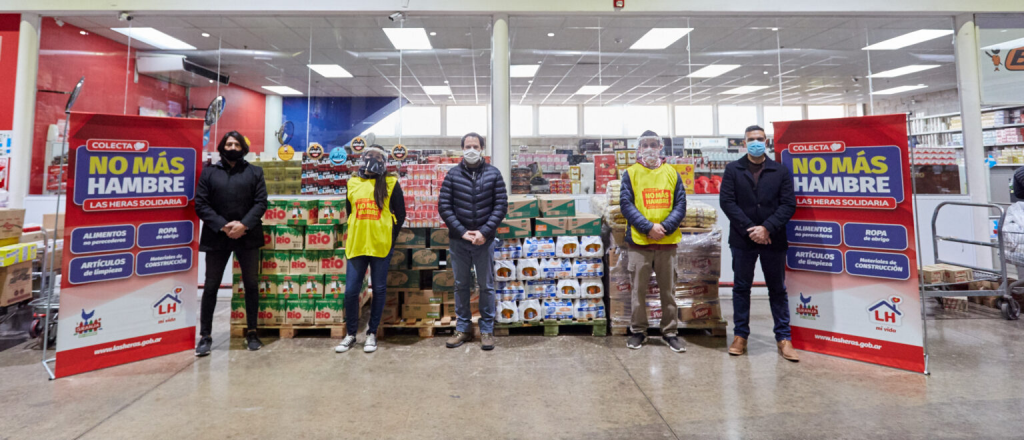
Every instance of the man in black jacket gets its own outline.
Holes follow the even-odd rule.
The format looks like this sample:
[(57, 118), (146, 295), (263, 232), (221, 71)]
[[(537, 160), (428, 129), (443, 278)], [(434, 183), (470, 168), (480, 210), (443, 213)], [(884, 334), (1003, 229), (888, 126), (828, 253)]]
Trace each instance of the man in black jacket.
[(472, 322), (471, 301), (472, 267), (476, 270), (479, 292), (480, 330), (483, 350), (492, 350), (494, 346), (493, 328), (496, 308), (493, 284), (493, 255), (496, 231), (507, 212), (507, 196), (505, 183), (499, 170), (484, 161), (481, 154), (484, 147), (484, 138), (476, 133), (468, 133), (462, 139), (463, 161), (447, 173), (439, 193), (438, 208), (439, 214), (449, 230), (451, 258), (455, 280), (456, 313), (458, 320), (455, 334), (447, 340), (446, 346), (452, 349), (472, 340)]
[(734, 279), (733, 296), (734, 318), (734, 340), (729, 349), (731, 355), (739, 356), (745, 353), (749, 332), (750, 291), (753, 282), (755, 265), (759, 257), (769, 293), (770, 306), (774, 321), (774, 331), (779, 351), (785, 359), (796, 362), (799, 358), (791, 343), (788, 300), (785, 284), (785, 264), (788, 245), (786, 225), (795, 212), (796, 204), (791, 174), (787, 168), (766, 157), (765, 152), (766, 133), (760, 126), (750, 126), (745, 131), (747, 154), (726, 166), (721, 186), (720, 206), (730, 221), (729, 245), (732, 251)]
[(206, 253), (205, 261), (206, 267), (205, 282), (201, 305), (200, 330), (201, 337), (196, 349), (196, 356), (209, 355), (212, 345), (211, 335), (213, 315), (219, 289), (225, 268), (233, 252), (239, 262), (245, 294), (247, 327), (246, 342), (248, 350), (257, 350), (263, 346), (256, 333), (258, 308), (257, 277), (260, 265), (260, 248), (265, 244), (262, 229), (262, 218), (267, 208), (267, 192), (262, 168), (251, 165), (243, 159), (250, 149), (244, 137), (234, 130), (225, 135), (217, 147), (222, 159), (217, 163), (204, 167), (197, 183), (195, 206), (198, 216), (203, 222), (199, 250)]

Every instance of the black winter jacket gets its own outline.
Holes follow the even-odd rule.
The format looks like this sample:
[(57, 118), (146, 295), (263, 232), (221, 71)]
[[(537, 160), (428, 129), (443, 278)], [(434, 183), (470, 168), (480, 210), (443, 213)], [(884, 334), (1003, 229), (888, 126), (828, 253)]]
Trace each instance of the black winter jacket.
[[(627, 226), (625, 239), (628, 244), (635, 245), (632, 238), (631, 227), (635, 227), (641, 233), (648, 234), (655, 224), (644, 217), (636, 207), (632, 184), (627, 171), (623, 172), (621, 180), (620, 197), (620, 207), (622, 215), (627, 219)], [(682, 178), (679, 177), (673, 190), (674, 205), (670, 213), (661, 224), (665, 231), (666, 236), (674, 233), (684, 219), (686, 212), (686, 193)]]
[[(791, 172), (785, 167), (769, 158), (765, 159), (764, 166), (757, 184), (754, 184), (753, 175), (748, 169), (749, 157), (745, 155), (739, 159), (728, 164), (725, 170), (720, 190), (720, 206), (730, 221), (729, 247), (750, 250), (767, 247), (774, 250), (784, 250), (788, 248), (786, 225), (795, 212), (796, 203)], [(747, 229), (756, 226), (764, 226), (770, 234), (771, 245), (759, 245), (749, 238)]]
[(494, 240), (497, 228), (507, 213), (508, 202), (505, 183), (499, 170), (486, 162), (473, 169), (462, 163), (448, 171), (440, 190), (438, 205), (439, 214), (449, 230), (449, 238), (460, 239), (467, 231), (478, 230), (488, 240)]
[[(243, 159), (238, 161), (232, 169), (223, 161), (204, 167), (197, 185), (195, 200), (195, 209), (203, 224), (200, 242), (200, 251), (247, 249), (263, 247), (262, 218), (267, 208), (267, 192), (262, 168), (250, 164)], [(238, 220), (248, 228), (245, 234), (237, 239), (231, 239), (221, 230), (227, 223)]]

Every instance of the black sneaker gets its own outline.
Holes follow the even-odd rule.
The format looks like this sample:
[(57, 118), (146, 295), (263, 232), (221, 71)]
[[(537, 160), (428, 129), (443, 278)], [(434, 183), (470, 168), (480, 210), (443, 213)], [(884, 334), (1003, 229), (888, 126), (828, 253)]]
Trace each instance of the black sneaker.
[(633, 333), (629, 338), (627, 342), (627, 347), (631, 349), (640, 349), (647, 336), (642, 333)]
[(257, 335), (256, 331), (250, 330), (246, 336), (246, 345), (248, 350), (252, 351), (256, 351), (260, 349), (263, 345)]
[(198, 357), (206, 356), (210, 354), (212, 349), (212, 338), (209, 336), (202, 336), (196, 348), (195, 355)]
[(681, 353), (686, 351), (686, 346), (685, 342), (677, 336), (667, 336), (662, 338), (669, 346), (672, 350), (677, 353)]

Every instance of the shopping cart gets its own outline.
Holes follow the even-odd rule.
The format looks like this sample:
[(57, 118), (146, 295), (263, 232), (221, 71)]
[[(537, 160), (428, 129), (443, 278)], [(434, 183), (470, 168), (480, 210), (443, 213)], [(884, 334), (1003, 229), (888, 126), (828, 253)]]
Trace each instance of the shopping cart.
[[(1021, 245), (1021, 250), (1018, 268), (1018, 274), (1024, 275), (1024, 224), (1020, 225), (1020, 232), (1004, 231), (1008, 211), (998, 204), (987, 204), (947, 201), (941, 203), (936, 207), (931, 220), (933, 239), (934, 260), (936, 264), (945, 263), (971, 269), (973, 273), (973, 282), (989, 281), (998, 283), (998, 288), (990, 290), (969, 290), (972, 282), (922, 284), (922, 295), (926, 298), (935, 298), (941, 302), (943, 297), (999, 296), (997, 305), (1006, 320), (1018, 320), (1020, 315), (1020, 305), (1011, 295), (1016, 290), (1024, 292), (1024, 279), (1008, 283), (1007, 264), (1014, 264), (1013, 260), (1008, 260), (1006, 257), (1017, 258), (1007, 251), (1007, 245)], [(998, 212), (998, 219), (995, 242), (971, 240), (956, 237), (936, 235), (936, 223), (941, 211), (945, 206), (961, 206), (973, 208), (984, 208), (989, 211), (994, 210)], [(993, 248), (998, 251), (998, 268), (983, 268), (940, 259), (939, 243), (943, 241)], [(966, 290), (957, 290), (966, 286)]]

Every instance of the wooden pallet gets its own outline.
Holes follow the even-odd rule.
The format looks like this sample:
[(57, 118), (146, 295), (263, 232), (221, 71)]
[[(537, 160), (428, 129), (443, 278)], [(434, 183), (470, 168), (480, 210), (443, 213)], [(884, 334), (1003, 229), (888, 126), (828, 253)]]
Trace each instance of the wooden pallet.
[(560, 327), (565, 326), (587, 326), (592, 327), (592, 336), (607, 336), (607, 319), (590, 319), (586, 320), (568, 319), (562, 319), (560, 320), (544, 320), (537, 322), (521, 322), (510, 324), (495, 324), (494, 336), (509, 336), (510, 330), (524, 328), (544, 328), (544, 336), (558, 336)]
[[(727, 333), (727, 322), (723, 319), (707, 319), (705, 320), (699, 320), (680, 322), (678, 328), (680, 330), (705, 330), (710, 331), (711, 335), (715, 337), (725, 337)], [(623, 336), (628, 334), (630, 326), (626, 325), (611, 325), (611, 334), (615, 336)], [(653, 330), (661, 330), (657, 327), (649, 327)]]
[[(385, 328), (389, 332), (404, 329), (415, 329), (421, 338), (434, 338), (436, 330), (445, 329), (455, 329), (458, 320), (454, 317), (446, 316), (439, 319), (401, 319), (395, 323), (381, 324), (378, 330), (378, 338), (383, 338), (385, 333)], [(473, 331), (475, 336), (479, 338), (478, 316), (474, 316), (472, 320), (473, 322)]]
[[(291, 339), (295, 337), (297, 332), (310, 333), (316, 331), (321, 333), (328, 329), (331, 338), (336, 339), (343, 339), (347, 334), (345, 325), (313, 325), (309, 326), (291, 325), (286, 324), (278, 326), (261, 326), (257, 328), (262, 332), (266, 330), (272, 331), (274, 330), (278, 331), (280, 339)], [(246, 330), (246, 326), (242, 325), (233, 325), (231, 328), (231, 338), (238, 338), (244, 337)]]

